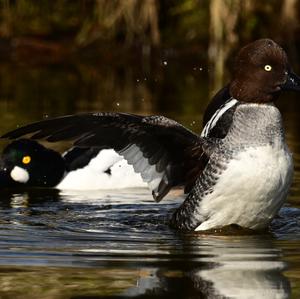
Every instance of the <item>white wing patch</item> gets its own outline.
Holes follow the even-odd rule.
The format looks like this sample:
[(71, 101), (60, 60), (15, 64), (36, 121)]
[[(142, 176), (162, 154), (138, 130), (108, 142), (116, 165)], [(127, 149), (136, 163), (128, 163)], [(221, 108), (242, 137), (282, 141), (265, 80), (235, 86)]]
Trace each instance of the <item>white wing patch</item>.
[(214, 128), (218, 121), (224, 113), (232, 107), (238, 102), (236, 99), (232, 98), (228, 101), (217, 110), (206, 124), (201, 133), (201, 137), (207, 137), (210, 131)]
[(10, 173), (11, 178), (15, 181), (21, 183), (27, 183), (30, 177), (28, 171), (20, 167), (16, 166), (15, 166)]

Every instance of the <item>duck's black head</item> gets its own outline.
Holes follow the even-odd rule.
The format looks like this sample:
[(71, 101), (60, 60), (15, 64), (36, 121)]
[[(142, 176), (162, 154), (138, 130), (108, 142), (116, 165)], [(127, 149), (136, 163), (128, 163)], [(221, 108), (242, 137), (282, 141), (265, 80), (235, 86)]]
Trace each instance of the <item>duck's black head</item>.
[(281, 91), (286, 90), (295, 90), (300, 91), (300, 79), (292, 72), (288, 62), (287, 56), (284, 50), (280, 46), (270, 39), (259, 39), (247, 45), (240, 50), (235, 60), (233, 78), (229, 86), (230, 95), (240, 101), (261, 103), (266, 102), (271, 102), (277, 99)]
[(53, 187), (61, 181), (65, 171), (65, 164), (64, 160), (59, 153), (45, 147), (35, 141), (27, 139), (19, 139), (9, 144), (3, 151), (0, 164), (0, 188), (17, 186)]

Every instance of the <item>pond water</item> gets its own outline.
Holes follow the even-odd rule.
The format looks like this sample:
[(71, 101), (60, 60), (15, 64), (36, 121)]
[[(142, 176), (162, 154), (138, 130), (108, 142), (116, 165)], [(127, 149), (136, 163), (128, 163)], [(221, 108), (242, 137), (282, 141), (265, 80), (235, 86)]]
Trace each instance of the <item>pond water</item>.
[[(168, 226), (168, 218), (181, 201), (180, 195), (175, 191), (159, 204), (154, 202), (148, 190), (142, 189), (115, 191), (71, 192), (48, 189), (12, 190), (0, 192), (0, 298), (201, 298), (300, 298), (300, 141), (299, 104), (296, 95), (290, 94), (281, 98), (278, 104), (283, 114), (289, 145), (294, 154), (295, 166), (295, 177), (289, 199), (266, 233), (244, 235), (237, 231), (230, 234), (205, 235), (197, 233), (182, 234), (173, 230)], [(0, 132), (3, 133), (19, 125), (46, 117), (88, 111), (122, 111), (147, 114), (159, 113), (176, 119), (195, 131), (200, 132), (202, 114), (208, 101), (208, 71), (204, 64), (197, 60), (181, 62), (173, 58), (144, 63), (132, 63), (130, 67), (101, 61), (90, 63), (67, 62), (59, 65), (45, 65), (30, 63), (0, 62)], [(63, 150), (68, 145), (60, 143), (51, 147)], [(1, 141), (2, 148), (7, 141)]]

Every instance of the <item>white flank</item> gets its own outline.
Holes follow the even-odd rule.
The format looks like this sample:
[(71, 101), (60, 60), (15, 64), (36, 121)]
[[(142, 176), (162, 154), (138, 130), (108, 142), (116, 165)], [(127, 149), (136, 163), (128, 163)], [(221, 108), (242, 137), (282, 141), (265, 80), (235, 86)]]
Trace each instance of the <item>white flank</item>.
[(236, 99), (233, 98), (227, 102), (217, 110), (216, 111), (214, 114), (206, 124), (201, 133), (201, 137), (207, 137), (208, 133), (213, 129), (220, 118), (224, 113), (232, 107), (238, 102)]
[(246, 151), (240, 153), (233, 159), (229, 163), (226, 170), (222, 174), (217, 183), (213, 188), (213, 192), (202, 199), (199, 209), (199, 213), (207, 220), (199, 225), (195, 230), (205, 230), (235, 223), (241, 226), (253, 229), (262, 229), (266, 227), (276, 214), (279, 209), (282, 205), (286, 197), (292, 180), (293, 168), (293, 163), (291, 155), (287, 149), (281, 143), (276, 146), (269, 145), (257, 148), (251, 148)]
[(15, 181), (21, 183), (27, 183), (29, 179), (29, 173), (24, 169), (20, 167), (17, 166), (16, 165), (10, 173), (11, 178)]
[[(113, 150), (109, 149), (110, 150), (103, 150), (93, 159), (90, 162), (86, 167), (70, 172), (56, 187), (60, 189), (77, 190), (87, 190), (110, 189), (132, 188), (141, 187), (146, 187), (147, 185), (142, 179), (140, 175), (134, 172), (133, 166), (127, 164), (127, 161)], [(110, 174), (105, 172), (110, 168)]]

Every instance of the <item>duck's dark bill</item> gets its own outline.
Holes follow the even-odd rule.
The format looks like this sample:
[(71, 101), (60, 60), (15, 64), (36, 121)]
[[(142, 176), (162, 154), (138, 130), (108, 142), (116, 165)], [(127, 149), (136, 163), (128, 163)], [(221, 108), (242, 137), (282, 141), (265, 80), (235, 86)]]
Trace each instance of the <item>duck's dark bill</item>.
[(300, 77), (297, 76), (294, 72), (290, 71), (288, 75), (288, 77), (285, 83), (282, 87), (282, 90), (289, 90), (300, 91)]

